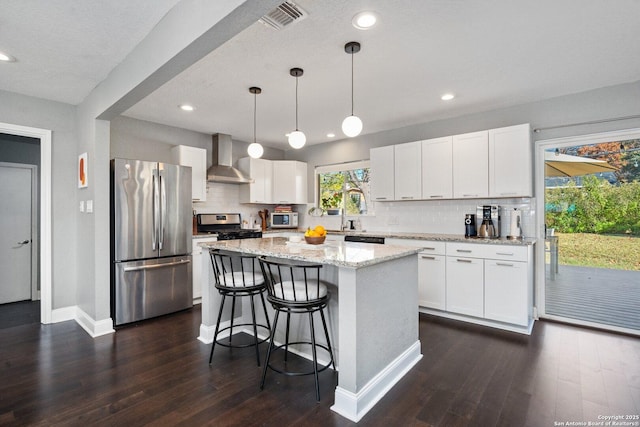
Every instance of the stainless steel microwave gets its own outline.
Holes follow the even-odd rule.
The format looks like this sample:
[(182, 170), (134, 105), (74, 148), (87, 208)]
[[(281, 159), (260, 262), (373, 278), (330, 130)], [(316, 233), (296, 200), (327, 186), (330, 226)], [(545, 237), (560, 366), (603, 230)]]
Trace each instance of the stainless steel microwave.
[(280, 213), (282, 212), (275, 213), (271, 213), (271, 228), (298, 228), (298, 213), (296, 212)]

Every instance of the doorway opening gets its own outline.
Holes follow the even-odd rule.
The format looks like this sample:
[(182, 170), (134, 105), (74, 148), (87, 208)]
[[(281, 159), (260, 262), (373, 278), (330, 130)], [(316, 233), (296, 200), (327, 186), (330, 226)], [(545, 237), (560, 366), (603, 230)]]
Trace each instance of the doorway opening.
[(52, 323), (52, 255), (51, 228), (52, 224), (51, 211), (51, 131), (49, 130), (4, 123), (0, 123), (0, 133), (13, 138), (30, 138), (39, 141), (39, 176), (34, 180), (38, 190), (37, 207), (34, 211), (37, 217), (36, 230), (32, 235), (36, 237), (30, 240), (36, 240), (35, 256), (37, 264), (34, 275), (38, 276), (40, 304), (39, 310), (41, 323)]
[(537, 302), (539, 316), (562, 321), (640, 335), (640, 318), (637, 314), (637, 308), (640, 304), (640, 164), (640, 129), (542, 141), (537, 142), (537, 167), (536, 171), (540, 240), (546, 242), (538, 248)]

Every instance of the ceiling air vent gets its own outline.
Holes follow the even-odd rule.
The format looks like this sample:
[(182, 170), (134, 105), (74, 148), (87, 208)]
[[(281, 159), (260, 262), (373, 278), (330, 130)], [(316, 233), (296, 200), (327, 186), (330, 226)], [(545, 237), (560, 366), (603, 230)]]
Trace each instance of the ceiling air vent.
[(293, 2), (284, 2), (275, 9), (262, 17), (259, 21), (266, 25), (275, 29), (279, 30), (293, 23), (301, 20), (307, 17), (309, 15)]

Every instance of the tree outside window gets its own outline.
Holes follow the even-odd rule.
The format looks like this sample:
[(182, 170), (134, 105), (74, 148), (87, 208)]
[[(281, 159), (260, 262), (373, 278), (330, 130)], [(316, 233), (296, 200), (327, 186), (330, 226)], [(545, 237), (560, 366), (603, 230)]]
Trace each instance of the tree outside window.
[(341, 168), (333, 167), (318, 167), (316, 173), (318, 185), (318, 206), (329, 214), (340, 214), (344, 208), (347, 215), (365, 215), (370, 213), (368, 203), (370, 196), (369, 167), (361, 162), (357, 162), (357, 167), (349, 168), (349, 164), (341, 165)]

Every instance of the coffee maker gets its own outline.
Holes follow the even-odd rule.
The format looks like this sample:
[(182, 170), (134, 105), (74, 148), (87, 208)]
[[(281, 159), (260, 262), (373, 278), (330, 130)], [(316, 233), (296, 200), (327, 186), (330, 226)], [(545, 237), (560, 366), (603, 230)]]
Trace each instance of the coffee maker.
[(477, 236), (476, 227), (476, 215), (474, 214), (465, 214), (465, 220), (464, 218), (465, 228), (465, 237), (475, 237)]
[(483, 238), (500, 238), (500, 205), (483, 205), (481, 206), (477, 206), (476, 216), (477, 220), (477, 236)]

